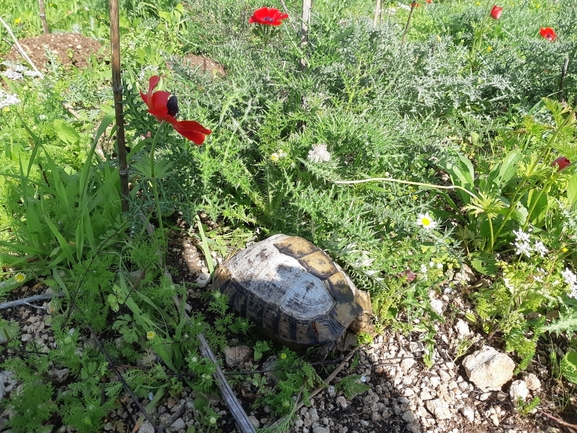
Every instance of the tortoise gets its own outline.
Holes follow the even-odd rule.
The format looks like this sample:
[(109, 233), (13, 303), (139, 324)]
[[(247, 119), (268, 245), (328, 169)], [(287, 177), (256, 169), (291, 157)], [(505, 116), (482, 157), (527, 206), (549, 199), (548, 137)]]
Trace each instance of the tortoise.
[(278, 234), (253, 244), (227, 260), (214, 272), (213, 287), (229, 296), (229, 305), (234, 312), (252, 320), (264, 335), (293, 349), (315, 346), (335, 347), (345, 337), (347, 329), (357, 334), (362, 331), (371, 333), (373, 315), (369, 293), (357, 289), (340, 267), (315, 245), (301, 237)]

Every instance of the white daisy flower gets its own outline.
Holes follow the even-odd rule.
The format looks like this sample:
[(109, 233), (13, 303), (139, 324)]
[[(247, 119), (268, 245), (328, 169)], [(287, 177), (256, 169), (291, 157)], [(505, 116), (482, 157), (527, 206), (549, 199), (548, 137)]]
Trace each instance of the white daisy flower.
[(427, 213), (418, 215), (417, 224), (418, 225), (422, 226), (426, 229), (429, 230), (433, 229), (437, 226), (437, 222), (431, 217), (429, 216), (428, 211)]

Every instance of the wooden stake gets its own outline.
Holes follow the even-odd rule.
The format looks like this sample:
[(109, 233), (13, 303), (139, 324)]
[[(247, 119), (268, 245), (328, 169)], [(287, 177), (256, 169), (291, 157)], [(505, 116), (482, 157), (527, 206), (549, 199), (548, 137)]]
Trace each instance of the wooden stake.
[(49, 30), (47, 23), (46, 17), (45, 10), (44, 0), (38, 0), (39, 6), (39, 15), (41, 20), (44, 33), (46, 34), (50, 33)]
[(128, 169), (127, 165), (123, 111), (122, 100), (122, 87), (120, 67), (120, 47), (119, 24), (119, 11), (118, 0), (110, 0), (110, 30), (112, 58), (112, 86), (114, 97), (114, 103), (116, 119), (117, 152), (118, 158), (122, 200), (122, 208), (123, 212), (129, 211), (128, 198), (129, 191), (128, 188)]
[(302, 51), (302, 55), (300, 63), (300, 70), (302, 71), (306, 70), (307, 66), (307, 61), (306, 48), (308, 44), (308, 38), (310, 22), (312, 6), (312, 0), (303, 0), (301, 30), (301, 35), (300, 48)]
[(380, 22), (381, 10), (381, 0), (377, 0), (376, 2), (374, 18), (374, 22), (373, 23), (375, 28)]

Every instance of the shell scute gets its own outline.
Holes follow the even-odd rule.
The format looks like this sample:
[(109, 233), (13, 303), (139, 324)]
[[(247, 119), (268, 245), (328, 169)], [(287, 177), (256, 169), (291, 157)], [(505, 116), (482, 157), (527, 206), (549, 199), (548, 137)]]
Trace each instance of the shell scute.
[(303, 238), (297, 237), (289, 237), (287, 236), (280, 240), (274, 242), (275, 247), (277, 248), (280, 253), (298, 259), (302, 257), (310, 254), (320, 250), (314, 245)]
[(331, 294), (336, 300), (339, 303), (347, 303), (351, 302), (355, 299), (355, 295), (348, 280), (342, 272), (340, 272), (332, 275), (325, 280), (325, 284)]
[(332, 262), (324, 252), (318, 250), (299, 259), (299, 263), (310, 273), (321, 279), (325, 279), (334, 274), (338, 272), (337, 268), (333, 264)]

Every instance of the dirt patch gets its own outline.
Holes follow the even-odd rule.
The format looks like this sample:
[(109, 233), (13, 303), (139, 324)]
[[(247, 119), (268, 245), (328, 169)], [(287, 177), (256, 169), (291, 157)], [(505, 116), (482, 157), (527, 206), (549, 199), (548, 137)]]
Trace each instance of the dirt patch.
[(214, 77), (218, 76), (223, 77), (227, 75), (223, 65), (205, 56), (192, 54), (185, 54), (183, 58), (174, 59), (168, 66), (177, 70), (186, 69), (190, 71), (197, 71), (210, 74)]
[[(65, 67), (73, 66), (80, 68), (86, 68), (89, 64), (89, 60), (92, 55), (102, 53), (103, 47), (98, 41), (80, 34), (72, 33), (64, 34), (45, 34), (34, 37), (25, 38), (18, 41), (21, 46), (39, 70), (46, 71), (48, 65), (52, 64), (55, 60)], [(5, 60), (20, 63), (25, 61), (14, 45)]]

